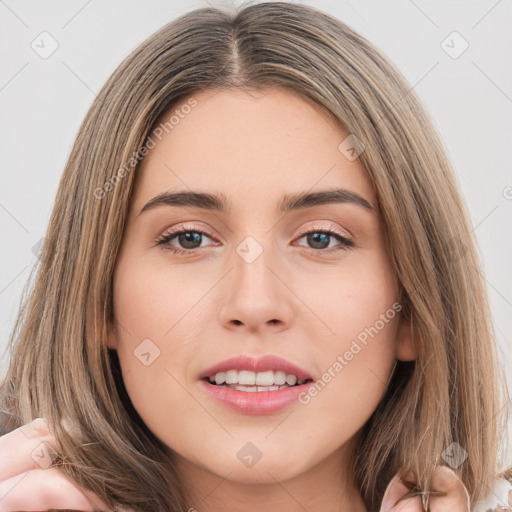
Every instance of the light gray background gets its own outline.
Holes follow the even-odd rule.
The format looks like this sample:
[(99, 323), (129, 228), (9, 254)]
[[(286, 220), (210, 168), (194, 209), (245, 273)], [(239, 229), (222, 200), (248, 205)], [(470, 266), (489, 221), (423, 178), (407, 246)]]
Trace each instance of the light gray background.
[[(62, 0), (41, 2), (37, 0), (0, 0), (0, 153), (1, 157), (0, 214), (1, 235), (0, 294), (0, 379), (7, 367), (8, 355), (3, 354), (25, 282), (36, 259), (31, 248), (43, 237), (60, 176), (80, 123), (97, 92), (118, 64), (145, 38), (178, 15), (197, 7), (230, 5), (239, 2), (211, 1)], [(512, 361), (512, 281), (511, 277), (512, 163), (512, 4), (510, 0), (446, 1), (403, 0), (327, 1), (304, 1), (337, 17), (360, 32), (388, 55), (404, 74), (424, 102), (442, 136), (457, 173), (459, 182), (469, 207), (483, 262), (503, 365), (510, 369)], [(50, 36), (39, 36), (45, 30), (58, 44), (57, 50), (44, 60), (31, 46), (50, 49)], [(452, 32), (456, 30), (470, 46), (457, 58), (453, 58), (466, 44)]]

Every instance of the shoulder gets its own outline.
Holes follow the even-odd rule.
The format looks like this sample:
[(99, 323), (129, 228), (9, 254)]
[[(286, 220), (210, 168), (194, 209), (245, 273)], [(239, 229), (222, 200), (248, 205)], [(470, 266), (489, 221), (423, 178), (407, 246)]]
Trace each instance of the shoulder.
[(479, 512), (512, 511), (512, 468), (510, 468), (499, 475), (495, 481), (493, 489), (486, 497), (475, 504), (474, 512)]

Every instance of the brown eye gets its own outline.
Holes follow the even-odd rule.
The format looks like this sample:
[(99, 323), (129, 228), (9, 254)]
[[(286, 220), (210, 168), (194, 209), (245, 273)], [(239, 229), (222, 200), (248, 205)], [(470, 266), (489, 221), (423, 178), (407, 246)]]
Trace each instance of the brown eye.
[[(304, 231), (298, 239), (306, 238), (307, 248), (311, 249), (315, 252), (334, 252), (338, 250), (345, 250), (355, 246), (354, 242), (345, 236), (337, 230), (331, 229), (326, 229), (325, 227), (317, 228), (314, 227), (308, 231)], [(337, 245), (329, 247), (334, 239), (338, 241)]]
[[(160, 246), (166, 250), (179, 254), (190, 254), (200, 249), (204, 237), (212, 239), (211, 238), (208, 233), (201, 229), (197, 229), (195, 226), (188, 227), (184, 226), (180, 226), (181, 229), (169, 232), (163, 235), (156, 241), (156, 245)], [(174, 239), (176, 239), (178, 246), (171, 243)]]

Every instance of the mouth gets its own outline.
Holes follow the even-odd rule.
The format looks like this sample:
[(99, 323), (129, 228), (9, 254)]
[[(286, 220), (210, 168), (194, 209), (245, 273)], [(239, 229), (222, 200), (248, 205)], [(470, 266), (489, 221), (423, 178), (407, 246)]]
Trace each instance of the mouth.
[(255, 372), (244, 370), (229, 370), (216, 373), (208, 377), (204, 377), (202, 380), (214, 386), (245, 392), (272, 392), (301, 386), (314, 380), (310, 378), (298, 378), (293, 374), (288, 374), (283, 371), (275, 371)]
[(235, 357), (220, 363), (204, 371), (199, 377), (199, 383), (208, 396), (224, 406), (239, 413), (250, 414), (269, 414), (277, 412), (291, 405), (314, 381), (313, 377), (308, 373), (292, 363), (277, 356), (268, 355), (257, 359), (247, 356)]

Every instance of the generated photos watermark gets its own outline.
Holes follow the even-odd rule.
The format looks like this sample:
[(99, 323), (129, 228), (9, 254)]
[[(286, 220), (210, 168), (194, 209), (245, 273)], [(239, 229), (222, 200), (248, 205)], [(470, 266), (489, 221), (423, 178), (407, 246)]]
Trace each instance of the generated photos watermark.
[(179, 108), (175, 109), (165, 122), (160, 123), (147, 138), (146, 143), (140, 148), (138, 152), (134, 152), (127, 162), (123, 165), (104, 183), (102, 187), (97, 187), (93, 193), (96, 199), (102, 200), (108, 192), (112, 191), (119, 182), (136, 167), (139, 162), (158, 144), (155, 139), (162, 140), (164, 133), (168, 134), (191, 112), (192, 108), (196, 107), (199, 102), (192, 96), (187, 102)]
[(309, 404), (311, 400), (321, 392), (354, 358), (358, 354), (367, 346), (369, 340), (374, 338), (396, 315), (396, 314), (402, 310), (402, 305), (396, 301), (385, 313), (380, 314), (379, 319), (375, 321), (373, 325), (362, 330), (352, 342), (350, 348), (343, 353), (338, 355), (335, 362), (325, 371), (319, 379), (309, 386), (307, 390), (298, 395), (298, 401), (304, 405)]

